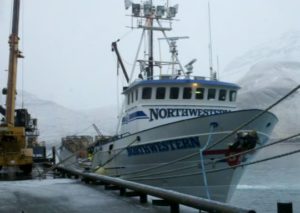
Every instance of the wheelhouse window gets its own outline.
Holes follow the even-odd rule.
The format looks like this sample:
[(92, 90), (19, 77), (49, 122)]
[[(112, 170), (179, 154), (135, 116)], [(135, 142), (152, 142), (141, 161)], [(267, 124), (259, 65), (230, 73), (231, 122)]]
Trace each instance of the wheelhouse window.
[(195, 94), (195, 98), (198, 99), (203, 99), (204, 97), (204, 88), (196, 88)]
[(135, 102), (134, 101), (134, 92), (132, 92), (131, 95), (131, 103)]
[(220, 89), (219, 92), (219, 100), (221, 101), (225, 101), (226, 100), (226, 96), (227, 92), (225, 89)]
[(192, 93), (192, 88), (190, 87), (184, 87), (183, 92), (183, 99), (191, 99)]
[(130, 102), (130, 93), (128, 93), (127, 98), (127, 103), (129, 106)]
[(158, 87), (156, 90), (156, 99), (165, 99), (166, 89), (165, 87)]
[(151, 99), (152, 90), (153, 89), (149, 87), (145, 87), (144, 89), (143, 87), (142, 95), (142, 99)]
[(216, 95), (216, 89), (212, 88), (211, 88), (209, 89), (208, 90), (208, 97), (207, 98), (208, 100), (215, 99)]
[(138, 89), (136, 89), (135, 92), (135, 98), (137, 102), (138, 99)]
[(179, 95), (179, 88), (177, 87), (171, 87), (170, 90), (170, 99), (178, 99)]
[(230, 90), (229, 97), (230, 102), (235, 102), (236, 100), (237, 92), (234, 90)]

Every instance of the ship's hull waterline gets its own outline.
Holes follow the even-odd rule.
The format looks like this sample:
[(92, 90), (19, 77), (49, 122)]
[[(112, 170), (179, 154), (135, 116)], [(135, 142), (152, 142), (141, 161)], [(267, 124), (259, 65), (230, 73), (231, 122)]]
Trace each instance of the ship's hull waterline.
[[(113, 141), (102, 146), (102, 149), (94, 154), (93, 164), (93, 168), (97, 168), (101, 173), (147, 184), (174, 190), (181, 192), (203, 197), (206, 197), (206, 191), (204, 185), (199, 152), (207, 143), (210, 134), (211, 136), (209, 144), (210, 146), (258, 114), (263, 111), (255, 109), (253, 110), (247, 110), (235, 111), (218, 115), (195, 118), (176, 122), (160, 126), (120, 138)], [(226, 201), (237, 184), (243, 171), (243, 168), (230, 169), (217, 171), (217, 169), (229, 167), (228, 160), (212, 163), (215, 159), (224, 158), (228, 150), (229, 144), (235, 141), (235, 134), (207, 151), (204, 152), (204, 160), (209, 192), (212, 199), (222, 201)], [(257, 146), (266, 143), (274, 127), (277, 122), (277, 118), (271, 113), (267, 112), (243, 128), (241, 130), (253, 130), (257, 131), (259, 139)], [(244, 161), (249, 160), (252, 154), (248, 154), (241, 159)], [(211, 128), (213, 124), (216, 128)]]

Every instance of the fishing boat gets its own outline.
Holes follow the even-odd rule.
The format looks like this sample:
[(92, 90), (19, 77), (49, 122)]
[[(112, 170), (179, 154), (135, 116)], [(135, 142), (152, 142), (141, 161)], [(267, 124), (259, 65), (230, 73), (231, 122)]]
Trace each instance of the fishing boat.
[[(113, 42), (112, 47), (116, 53), (118, 60), (128, 84), (123, 88), (124, 102), (122, 108), (118, 130), (118, 134), (99, 142), (94, 150), (92, 166), (95, 172), (168, 189), (221, 201), (227, 201), (239, 180), (244, 169), (238, 165), (247, 161), (254, 155), (255, 151), (239, 154), (248, 150), (253, 150), (267, 142), (277, 121), (275, 114), (257, 109), (238, 110), (236, 106), (237, 93), (240, 88), (237, 84), (219, 81), (215, 71), (210, 66), (210, 74), (209, 78), (193, 75), (193, 66), (195, 59), (184, 66), (179, 62), (176, 42), (184, 37), (168, 37), (166, 32), (173, 30), (171, 23), (175, 19), (178, 9), (178, 5), (173, 6), (163, 5), (155, 6), (151, 0), (140, 3), (135, 3), (125, 0), (125, 9), (131, 9), (131, 17), (137, 19), (138, 27), (142, 32), (131, 75), (128, 75), (117, 47), (117, 42)], [(169, 61), (158, 60), (154, 59), (153, 42), (155, 32), (162, 34), (161, 41), (167, 42), (171, 56)], [(142, 59), (139, 59), (141, 45), (147, 41), (147, 52)], [(138, 67), (137, 79), (132, 78)]]

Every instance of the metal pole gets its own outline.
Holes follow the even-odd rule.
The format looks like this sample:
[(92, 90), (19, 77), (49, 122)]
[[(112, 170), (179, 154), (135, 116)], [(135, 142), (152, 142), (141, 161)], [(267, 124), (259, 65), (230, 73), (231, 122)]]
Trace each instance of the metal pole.
[(15, 105), (16, 91), (17, 69), (17, 61), (18, 57), (21, 57), (20, 52), (18, 48), (18, 44), (19, 38), (18, 39), (19, 21), (20, 0), (14, 0), (13, 11), (12, 32), (9, 39), (10, 48), (9, 65), (8, 75), (6, 103), (6, 121), (8, 126), (14, 126), (15, 112)]

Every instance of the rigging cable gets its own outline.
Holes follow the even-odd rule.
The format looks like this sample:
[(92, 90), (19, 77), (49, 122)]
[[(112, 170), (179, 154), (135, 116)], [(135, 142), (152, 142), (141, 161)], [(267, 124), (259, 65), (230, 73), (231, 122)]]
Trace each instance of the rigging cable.
[[(295, 154), (300, 153), (300, 149), (298, 149), (293, 151), (277, 155), (269, 157), (254, 161), (233, 166), (229, 167), (220, 168), (216, 169), (206, 170), (206, 173), (214, 173), (227, 170), (235, 169), (241, 167), (252, 165), (272, 160), (277, 159)], [(195, 173), (188, 173), (179, 175), (167, 176), (162, 176), (150, 178), (134, 178), (128, 180), (146, 180), (163, 179), (178, 178), (197, 175), (200, 173), (198, 172), (193, 172)], [(203, 172), (201, 171), (199, 172), (201, 173)]]
[[(268, 107), (263, 111), (260, 113), (259, 113), (247, 122), (246, 122), (237, 128), (235, 130), (213, 144), (206, 149), (210, 149), (220, 143), (227, 139), (231, 136), (238, 132), (239, 130), (255, 120), (264, 114), (269, 110), (284, 100), (299, 89), (300, 87), (300, 85), (298, 85), (288, 93), (273, 104)], [(151, 167), (144, 169), (143, 169), (130, 173), (125, 174), (135, 174), (140, 173), (146, 171), (152, 170), (158, 168), (167, 166), (193, 157), (199, 154), (196, 152), (191, 154), (190, 154), (169, 162)]]
[[(213, 161), (205, 163), (205, 166), (211, 165), (215, 165), (218, 162), (222, 161), (227, 160), (230, 158), (247, 154), (267, 147), (281, 143), (289, 140), (300, 136), (300, 133), (298, 133), (293, 135), (279, 140), (272, 143), (268, 144), (258, 147), (242, 152), (235, 154), (229, 155), (221, 158), (215, 159)], [(150, 173), (139, 175), (134, 176), (134, 178), (138, 177), (142, 177), (155, 175), (159, 175), (167, 173), (176, 172), (182, 170), (184, 170), (194, 168), (198, 168), (198, 164), (196, 164), (194, 165), (184, 166), (184, 167), (157, 172)], [(128, 174), (124, 174), (124, 176), (129, 175), (133, 173), (126, 173)], [(195, 162), (197, 162), (196, 160)]]
[(136, 142), (139, 142), (140, 141), (140, 137), (138, 135), (137, 138), (130, 143), (125, 147), (119, 150), (121, 151), (118, 152), (109, 159), (104, 163), (100, 166), (103, 167), (109, 163), (118, 156), (129, 147)]
[(238, 127), (232, 132), (225, 136), (215, 143), (209, 146), (208, 149), (210, 149), (214, 147), (220, 143), (227, 139), (231, 136), (238, 132), (238, 131), (252, 122), (263, 115), (271, 109), (280, 103), (295, 92), (300, 88), (300, 84), (298, 85), (288, 93), (277, 101), (271, 105), (261, 112), (259, 113), (251, 119)]

